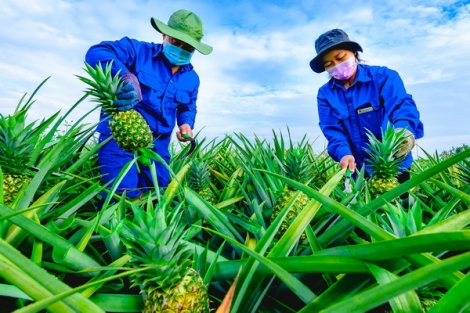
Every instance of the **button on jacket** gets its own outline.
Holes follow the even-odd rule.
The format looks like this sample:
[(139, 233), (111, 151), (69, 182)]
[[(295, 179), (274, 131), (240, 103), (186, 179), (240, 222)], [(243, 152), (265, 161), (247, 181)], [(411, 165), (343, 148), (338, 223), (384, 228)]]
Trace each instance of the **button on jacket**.
[[(396, 128), (406, 128), (413, 133), (416, 139), (423, 137), (423, 126), (415, 103), (411, 95), (407, 94), (402, 80), (397, 72), (386, 67), (358, 64), (355, 81), (348, 89), (333, 78), (319, 89), (317, 97), (320, 128), (328, 141), (327, 150), (331, 157), (338, 162), (346, 155), (353, 155), (359, 170), (368, 156), (364, 150), (367, 146), (368, 140), (366, 132), (368, 128), (377, 138), (381, 139), (381, 128), (385, 129), (389, 121)], [(403, 161), (402, 170), (408, 169), (413, 161), (411, 152)]]
[[(191, 64), (183, 65), (173, 76), (171, 66), (162, 53), (162, 44), (143, 42), (125, 37), (117, 41), (105, 41), (90, 48), (86, 55), (86, 62), (93, 66), (99, 61), (103, 64), (113, 60), (112, 72), (114, 76), (120, 69), (120, 75), (130, 71), (139, 79), (143, 99), (133, 108), (144, 116), (155, 136), (165, 137), (171, 135), (177, 121), (178, 125), (187, 124), (192, 128), (194, 127), (196, 112), (196, 103), (200, 81)], [(98, 126), (97, 131), (105, 135), (110, 135), (107, 120), (103, 120)], [(102, 113), (101, 118), (105, 118)]]

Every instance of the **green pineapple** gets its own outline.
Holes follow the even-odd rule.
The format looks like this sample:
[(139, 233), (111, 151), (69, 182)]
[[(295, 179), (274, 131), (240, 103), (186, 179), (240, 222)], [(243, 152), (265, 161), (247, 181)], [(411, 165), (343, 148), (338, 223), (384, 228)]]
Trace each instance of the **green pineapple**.
[[(284, 159), (282, 161), (286, 177), (290, 178), (298, 182), (306, 184), (311, 179), (312, 165), (308, 157), (308, 151), (301, 147), (291, 147), (286, 153)], [(279, 239), (292, 223), (298, 214), (306, 205), (311, 199), (303, 193), (301, 193), (297, 198), (291, 209), (288, 213), (281, 226), (275, 236), (276, 239)], [(292, 189), (289, 185), (285, 185), (284, 189), (277, 199), (273, 209), (273, 213), (271, 216), (271, 223), (277, 217), (282, 209), (287, 206), (288, 203), (297, 191), (298, 190)], [(305, 232), (301, 235), (300, 242), (306, 239)]]
[(85, 62), (86, 71), (92, 79), (90, 79), (80, 76), (76, 76), (91, 87), (87, 89), (96, 99), (95, 102), (99, 103), (102, 107), (103, 111), (110, 116), (109, 123), (110, 130), (119, 147), (125, 151), (134, 152), (141, 148), (149, 147), (152, 144), (153, 138), (152, 132), (148, 124), (141, 114), (133, 109), (122, 111), (117, 110), (113, 103), (116, 98), (116, 93), (122, 86), (122, 80), (118, 73), (113, 77), (111, 73), (111, 68), (112, 62), (109, 62), (104, 70), (99, 62), (94, 68)]
[(32, 173), (28, 170), (30, 160), (35, 148), (35, 145), (39, 139), (41, 128), (34, 128), (34, 122), (30, 124), (26, 125), (26, 116), (29, 109), (35, 101), (29, 101), (22, 106), (20, 102), (12, 115), (6, 116), (0, 115), (0, 166), (3, 176), (3, 202), (8, 205), (11, 204), (18, 195), (22, 187), (28, 184), (31, 180)]
[(142, 313), (161, 312), (175, 312), (196, 313), (209, 312), (209, 300), (207, 288), (198, 272), (191, 267), (190, 257), (192, 250), (184, 238), (187, 231), (186, 224), (181, 221), (182, 213), (178, 210), (174, 210), (167, 216), (164, 206), (164, 200), (158, 202), (156, 209), (149, 201), (146, 211), (133, 205), (133, 222), (125, 218), (118, 228), (118, 232), (127, 249), (127, 254), (131, 256), (131, 265), (136, 268), (147, 267), (153, 268), (136, 274), (132, 278), (133, 286), (139, 286), (146, 296)]
[(383, 128), (381, 134), (382, 140), (378, 139), (373, 133), (367, 130), (367, 135), (369, 140), (368, 147), (365, 151), (369, 156), (366, 160), (366, 165), (369, 166), (373, 174), (368, 181), (369, 191), (372, 197), (378, 196), (398, 186), (399, 183), (396, 177), (399, 174), (401, 163), (405, 156), (396, 157), (396, 153), (401, 149), (406, 142), (407, 134), (406, 129), (396, 130), (389, 124), (384, 132)]
[(217, 199), (214, 193), (209, 186), (210, 182), (210, 172), (207, 165), (207, 162), (201, 159), (196, 158), (191, 161), (188, 177), (188, 183), (189, 187), (195, 191), (205, 200), (212, 205), (217, 203)]

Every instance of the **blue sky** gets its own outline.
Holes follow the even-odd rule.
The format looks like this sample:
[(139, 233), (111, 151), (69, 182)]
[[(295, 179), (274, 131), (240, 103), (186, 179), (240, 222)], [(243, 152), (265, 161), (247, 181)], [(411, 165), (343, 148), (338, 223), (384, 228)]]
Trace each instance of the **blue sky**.
[[(127, 36), (145, 41), (161, 42), (161, 35), (150, 26), (150, 18), (155, 17), (166, 22), (173, 11), (186, 8), (199, 15), (205, 23), (205, 35), (202, 41), (214, 46), (214, 52), (206, 56), (196, 53), (192, 62), (201, 79), (195, 131), (200, 131), (200, 136), (211, 139), (229, 134), (242, 133), (249, 138), (255, 136), (271, 139), (273, 131), (286, 133), (288, 127), (294, 140), (299, 140), (306, 134), (318, 152), (325, 148), (326, 142), (319, 129), (316, 99), (317, 89), (327, 81), (327, 75), (313, 73), (307, 64), (315, 56), (314, 41), (321, 34), (333, 28), (341, 28), (364, 48), (361, 58), (368, 64), (386, 66), (399, 72), (408, 91), (415, 99), (425, 127), (425, 137), (418, 141), (418, 145), (428, 152), (433, 153), (470, 143), (470, 102), (469, 98), (470, 82), (470, 1), (430, 0), (403, 1), (399, 0), (378, 1), (370, 0), (309, 0), (289, 1), (273, 0), (149, 1), (99, 0), (3, 0), (0, 4), (1, 25), (0, 32), (0, 113), (10, 114), (23, 94), (30, 94), (45, 77), (52, 76), (41, 89), (30, 115), (31, 120), (47, 117), (60, 110), (63, 114), (83, 95), (84, 85), (74, 75), (83, 75), (83, 62), (85, 53), (90, 46), (104, 40), (114, 40)], [(77, 120), (91, 110), (95, 105), (86, 101), (74, 110), (70, 120)], [(85, 122), (92, 124), (98, 120), (97, 110), (86, 118)], [(418, 147), (413, 153), (423, 155)]]

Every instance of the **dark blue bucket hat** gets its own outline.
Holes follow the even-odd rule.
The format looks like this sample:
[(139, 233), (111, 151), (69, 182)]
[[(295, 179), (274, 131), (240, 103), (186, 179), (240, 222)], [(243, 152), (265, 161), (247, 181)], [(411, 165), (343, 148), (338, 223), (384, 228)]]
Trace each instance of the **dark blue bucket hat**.
[(343, 30), (339, 29), (335, 29), (328, 31), (319, 36), (315, 42), (315, 47), (317, 54), (310, 62), (310, 66), (313, 71), (317, 73), (321, 73), (325, 71), (323, 64), (322, 57), (324, 53), (339, 45), (345, 44), (345, 45), (350, 47), (354, 52), (358, 51), (363, 52), (362, 48), (359, 44), (355, 42), (350, 40), (348, 36)]

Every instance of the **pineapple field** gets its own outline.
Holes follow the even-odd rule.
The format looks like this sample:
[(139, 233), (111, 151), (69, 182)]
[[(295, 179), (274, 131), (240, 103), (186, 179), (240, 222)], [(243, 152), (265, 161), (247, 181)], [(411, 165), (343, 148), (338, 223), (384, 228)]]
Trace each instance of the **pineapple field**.
[[(352, 177), (323, 151), (314, 151), (308, 133), (299, 141), (293, 140), (289, 130), (273, 130), (270, 138), (249, 137), (242, 133), (227, 134), (213, 140), (196, 135), (197, 148), (189, 154), (190, 145), (177, 142), (171, 143), (170, 184), (165, 190), (157, 186), (139, 198), (130, 198), (116, 192), (119, 181), (127, 172), (125, 167), (116, 181), (103, 185), (97, 166), (97, 150), (107, 142), (98, 143), (94, 126), (80, 121), (68, 122), (71, 114), (86, 98), (107, 106), (121, 83), (111, 77), (105, 90), (98, 81), (110, 73), (87, 67), (87, 73), (98, 80), (78, 76), (88, 87), (84, 95), (66, 112), (30, 122), (27, 113), (38, 105), (34, 99), (47, 79), (31, 93), (23, 96), (12, 114), (0, 116), (0, 312), (30, 313), (35, 312), (186, 312), (244, 313), (249, 312), (317, 312), (340, 313), (363, 312), (470, 312), (470, 229), (470, 149), (466, 146), (443, 153), (422, 151), (425, 156), (414, 160), (409, 181), (399, 184), (396, 180), (399, 168), (395, 155), (406, 134), (383, 130), (383, 140), (370, 136), (370, 165), (378, 175), (371, 178), (362, 171)], [(140, 149), (132, 163), (160, 162), (157, 156), (145, 153), (150, 136), (144, 125), (134, 126), (143, 132), (129, 132), (125, 118), (134, 121), (140, 118), (110, 111), (115, 138), (125, 133), (126, 150)]]

